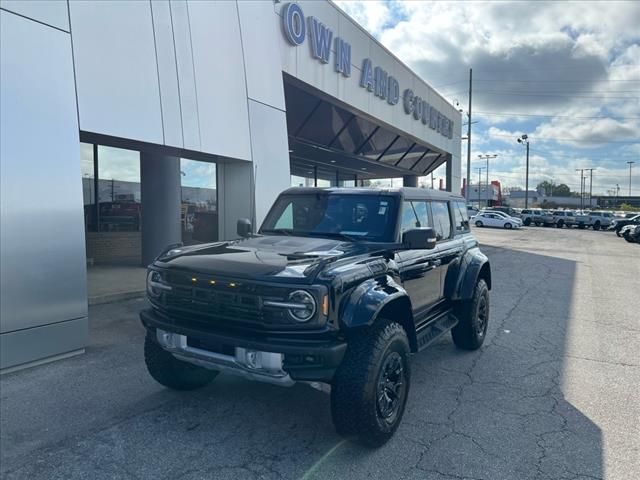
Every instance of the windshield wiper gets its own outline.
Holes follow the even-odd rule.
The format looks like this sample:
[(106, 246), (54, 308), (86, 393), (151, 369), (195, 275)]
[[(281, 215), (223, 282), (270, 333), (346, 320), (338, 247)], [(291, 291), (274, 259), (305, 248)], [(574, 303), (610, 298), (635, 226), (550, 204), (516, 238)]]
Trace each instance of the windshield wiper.
[(352, 242), (357, 242), (362, 241), (365, 239), (356, 237), (350, 235), (338, 232), (311, 232), (311, 234), (322, 236), (335, 237), (343, 239)]

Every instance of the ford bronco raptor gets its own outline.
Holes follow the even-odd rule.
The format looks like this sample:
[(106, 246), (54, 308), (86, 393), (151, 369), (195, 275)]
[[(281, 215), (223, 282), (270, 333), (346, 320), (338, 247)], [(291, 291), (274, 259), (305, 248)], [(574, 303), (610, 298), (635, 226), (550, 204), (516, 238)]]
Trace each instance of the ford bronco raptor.
[(403, 416), (411, 382), (411, 356), (451, 331), (453, 342), (460, 349), (477, 350), (485, 339), (489, 317), (490, 264), (470, 231), (464, 198), (445, 192), (414, 188), (386, 189), (352, 188), (290, 188), (279, 195), (257, 234), (252, 234), (249, 220), (238, 220), (238, 240), (198, 245), (168, 247), (149, 267), (146, 286), (151, 306), (139, 314), (147, 332), (143, 354), (149, 372), (162, 386), (187, 391), (207, 385), (220, 371), (238, 374), (250, 379), (288, 386), (297, 381), (330, 384), (332, 420), (338, 432), (370, 446), (380, 446), (393, 435)]

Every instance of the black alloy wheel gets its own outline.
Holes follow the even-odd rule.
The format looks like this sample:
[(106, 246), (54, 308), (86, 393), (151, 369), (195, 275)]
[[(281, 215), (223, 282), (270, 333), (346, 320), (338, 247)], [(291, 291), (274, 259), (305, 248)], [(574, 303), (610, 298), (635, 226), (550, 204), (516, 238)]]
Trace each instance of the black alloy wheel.
[(397, 419), (401, 406), (404, 404), (406, 392), (405, 370), (403, 366), (403, 360), (398, 352), (392, 351), (386, 358), (380, 372), (377, 385), (376, 397), (377, 401), (376, 406), (379, 419), (390, 426), (394, 424)]

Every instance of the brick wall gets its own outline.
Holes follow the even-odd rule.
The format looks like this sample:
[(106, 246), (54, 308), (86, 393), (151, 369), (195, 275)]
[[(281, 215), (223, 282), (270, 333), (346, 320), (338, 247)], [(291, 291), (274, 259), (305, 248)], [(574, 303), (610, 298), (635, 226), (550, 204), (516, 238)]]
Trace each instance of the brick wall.
[(110, 264), (133, 265), (139, 266), (141, 263), (141, 232), (86, 232), (86, 239), (87, 261), (94, 264)]

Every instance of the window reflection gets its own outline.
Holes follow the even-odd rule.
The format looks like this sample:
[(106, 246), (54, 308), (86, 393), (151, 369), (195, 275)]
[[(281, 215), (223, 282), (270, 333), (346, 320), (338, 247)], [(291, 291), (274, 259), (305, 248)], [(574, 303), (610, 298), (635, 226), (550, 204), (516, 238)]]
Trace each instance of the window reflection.
[(216, 164), (212, 163), (192, 160), (182, 158), (180, 162), (181, 186), (181, 221), (182, 239), (185, 244), (218, 241), (217, 181), (216, 176)]
[(98, 222), (100, 231), (140, 231), (141, 204), (140, 173), (140, 159), (139, 152), (112, 147), (100, 146), (98, 148)]
[(80, 143), (82, 185), (84, 209), (85, 227), (87, 231), (96, 231), (95, 217), (95, 199), (96, 193), (93, 145), (85, 143)]

